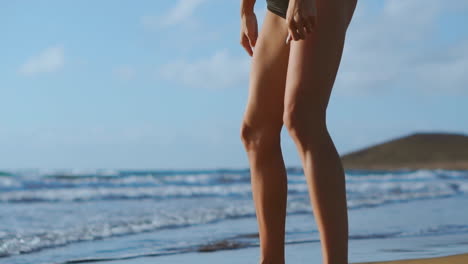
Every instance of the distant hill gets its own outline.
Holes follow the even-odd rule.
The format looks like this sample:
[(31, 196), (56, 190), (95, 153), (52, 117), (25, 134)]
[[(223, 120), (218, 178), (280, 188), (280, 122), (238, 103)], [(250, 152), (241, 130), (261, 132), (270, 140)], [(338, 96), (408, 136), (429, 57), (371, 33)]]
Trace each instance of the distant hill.
[(463, 134), (439, 133), (415, 133), (407, 136), (394, 139), (360, 150), (351, 152), (341, 156), (344, 168), (349, 169), (390, 170), (401, 169), (468, 169), (468, 136)]

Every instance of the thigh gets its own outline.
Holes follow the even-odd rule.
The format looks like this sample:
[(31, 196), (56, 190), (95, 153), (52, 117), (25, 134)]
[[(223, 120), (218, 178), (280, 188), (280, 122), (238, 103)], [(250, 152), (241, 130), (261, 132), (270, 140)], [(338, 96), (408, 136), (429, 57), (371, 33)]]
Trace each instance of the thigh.
[(267, 11), (257, 41), (253, 54), (249, 82), (249, 89), (248, 98), (243, 121), (245, 125), (252, 127), (269, 127), (273, 126), (281, 128), (282, 124), (282, 118), (287, 66), (289, 54), (289, 46), (284, 43), (287, 35), (287, 27), (284, 19), (268, 10)]
[(317, 0), (317, 26), (315, 30), (306, 36), (305, 40), (293, 41), (291, 43), (285, 95), (285, 113), (294, 113), (294, 118), (325, 118), (325, 114), (332, 88), (334, 83), (341, 59), (347, 27), (350, 21), (356, 5), (356, 0)]

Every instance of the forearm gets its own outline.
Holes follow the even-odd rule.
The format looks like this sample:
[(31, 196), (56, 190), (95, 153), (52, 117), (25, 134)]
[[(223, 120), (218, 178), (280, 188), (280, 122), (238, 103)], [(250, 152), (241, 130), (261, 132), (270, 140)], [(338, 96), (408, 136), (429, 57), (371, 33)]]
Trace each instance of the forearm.
[(251, 13), (253, 13), (254, 9), (255, 1), (257, 0), (241, 0), (241, 4), (240, 11), (241, 15)]

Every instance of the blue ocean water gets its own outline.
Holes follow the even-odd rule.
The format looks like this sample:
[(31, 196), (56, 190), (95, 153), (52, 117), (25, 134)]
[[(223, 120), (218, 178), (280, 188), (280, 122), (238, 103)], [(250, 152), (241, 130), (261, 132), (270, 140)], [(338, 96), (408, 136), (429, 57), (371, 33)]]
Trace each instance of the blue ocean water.
[[(252, 199), (249, 170), (219, 169), (215, 170), (118, 171), (106, 170), (82, 171), (74, 170), (29, 170), (0, 172), (0, 263), (79, 263), (84, 261), (129, 258), (151, 255), (179, 254), (195, 251), (258, 246), (255, 212)], [(468, 243), (468, 210), (459, 205), (468, 201), (468, 171), (444, 170), (403, 170), (399, 171), (346, 171), (346, 184), (350, 224), (350, 240), (388, 239), (410, 237), (438, 237), (453, 234), (465, 235)], [(305, 178), (302, 169), (288, 168), (287, 243), (319, 242)], [(405, 208), (404, 214), (391, 208)], [(419, 212), (417, 217), (410, 212)]]

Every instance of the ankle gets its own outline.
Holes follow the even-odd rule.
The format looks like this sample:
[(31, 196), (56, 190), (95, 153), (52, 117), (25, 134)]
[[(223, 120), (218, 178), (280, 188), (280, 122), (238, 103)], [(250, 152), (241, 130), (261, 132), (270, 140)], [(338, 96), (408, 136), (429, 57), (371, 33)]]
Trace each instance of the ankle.
[(348, 261), (344, 260), (339, 260), (341, 261), (335, 260), (331, 261), (325, 260), (321, 263), (326, 264), (349, 264)]
[(282, 257), (271, 257), (269, 258), (265, 257), (261, 257), (259, 263), (260, 264), (285, 264), (285, 260), (284, 256)]

